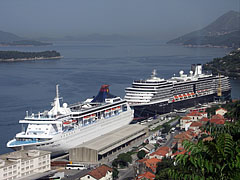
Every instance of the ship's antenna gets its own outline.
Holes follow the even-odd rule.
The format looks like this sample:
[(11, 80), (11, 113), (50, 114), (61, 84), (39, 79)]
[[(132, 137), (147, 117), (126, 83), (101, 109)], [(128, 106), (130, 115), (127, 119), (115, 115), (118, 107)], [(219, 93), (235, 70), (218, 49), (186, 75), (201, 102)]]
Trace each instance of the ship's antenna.
[(219, 80), (218, 85), (217, 94), (220, 98), (222, 95), (221, 82), (221, 74), (219, 72)]
[(56, 86), (56, 98), (59, 98), (59, 88), (58, 90), (59, 85), (57, 83)]
[(156, 69), (153, 69), (151, 77), (153, 78), (156, 77), (157, 74)]

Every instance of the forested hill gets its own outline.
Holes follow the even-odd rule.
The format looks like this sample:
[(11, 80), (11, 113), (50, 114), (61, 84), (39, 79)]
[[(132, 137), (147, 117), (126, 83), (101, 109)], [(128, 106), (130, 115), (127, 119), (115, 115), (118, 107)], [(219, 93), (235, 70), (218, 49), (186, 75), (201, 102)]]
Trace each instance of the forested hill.
[(174, 44), (178, 44), (190, 46), (202, 46), (229, 47), (236, 48), (240, 47), (240, 13), (238, 12), (233, 11), (229, 11), (210, 24), (204, 28), (200, 30), (194, 31), (172, 40), (166, 43)]
[(51, 51), (35, 52), (28, 52), (10, 51), (0, 51), (0, 61), (16, 61), (33, 60), (48, 59), (52, 59), (61, 58), (61, 56), (59, 52), (55, 51)]
[(220, 73), (224, 75), (226, 75), (232, 78), (236, 78), (240, 79), (240, 48), (237, 48), (239, 49), (231, 52), (227, 55), (221, 58), (216, 58), (212, 61), (206, 64), (204, 64), (203, 69), (206, 70), (211, 70), (213, 74), (217, 74)]

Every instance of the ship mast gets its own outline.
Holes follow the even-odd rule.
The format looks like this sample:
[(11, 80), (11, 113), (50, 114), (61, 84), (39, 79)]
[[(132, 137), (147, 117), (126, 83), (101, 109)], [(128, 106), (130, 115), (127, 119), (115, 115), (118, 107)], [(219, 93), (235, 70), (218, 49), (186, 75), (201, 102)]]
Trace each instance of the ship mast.
[(221, 82), (221, 74), (219, 72), (219, 79), (217, 92), (217, 96), (221, 97), (222, 95)]

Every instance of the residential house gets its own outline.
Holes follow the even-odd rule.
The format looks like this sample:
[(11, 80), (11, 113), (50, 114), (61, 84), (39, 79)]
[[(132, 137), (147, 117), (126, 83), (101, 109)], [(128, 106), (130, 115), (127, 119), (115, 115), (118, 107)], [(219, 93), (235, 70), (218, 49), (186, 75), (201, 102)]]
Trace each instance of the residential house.
[(163, 147), (158, 148), (155, 152), (154, 152), (149, 155), (149, 159), (153, 158), (162, 159), (165, 157), (167, 157), (171, 156), (172, 152), (171, 148), (165, 146)]
[(181, 118), (180, 121), (180, 129), (182, 129), (187, 130), (189, 126), (189, 123), (192, 122), (192, 118), (187, 116), (185, 116)]
[(197, 121), (203, 118), (203, 117), (207, 117), (207, 113), (205, 112), (192, 112), (186, 115), (191, 118), (192, 121)]
[(136, 180), (146, 179), (149, 180), (154, 180), (155, 178), (155, 174), (154, 174), (150, 172), (146, 172), (143, 174), (141, 174), (137, 176)]
[(213, 115), (210, 120), (210, 123), (219, 124), (225, 124), (225, 120), (223, 116), (219, 114), (215, 114), (217, 115)]
[(97, 168), (90, 171), (81, 177), (80, 176), (80, 180), (110, 180), (114, 179), (112, 177), (112, 173), (113, 169), (106, 165), (102, 165), (98, 167)]
[(201, 132), (200, 128), (202, 125), (202, 123), (198, 122), (192, 122), (189, 128), (189, 130), (193, 130), (194, 133), (198, 135), (199, 135), (200, 131)]
[(223, 108), (220, 108), (215, 111), (216, 115), (218, 114), (222, 116), (225, 116), (223, 115), (227, 113), (227, 110)]

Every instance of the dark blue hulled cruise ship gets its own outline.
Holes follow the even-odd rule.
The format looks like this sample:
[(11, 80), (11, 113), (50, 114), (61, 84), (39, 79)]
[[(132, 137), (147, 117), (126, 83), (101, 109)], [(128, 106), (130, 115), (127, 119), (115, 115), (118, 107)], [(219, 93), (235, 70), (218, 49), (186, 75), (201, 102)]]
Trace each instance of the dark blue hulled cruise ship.
[(221, 75), (215, 76), (211, 74), (204, 74), (202, 71), (202, 66), (198, 64), (199, 65), (192, 65), (192, 69), (189, 73), (189, 76), (182, 71), (179, 72), (179, 77), (175, 76), (168, 80), (163, 79), (156, 76), (156, 70), (153, 70), (152, 74), (150, 78), (145, 80), (136, 80), (132, 83), (132, 87), (127, 87), (125, 90), (126, 93), (125, 98), (130, 105), (134, 110), (135, 117), (146, 117), (153, 116), (157, 114), (162, 114), (174, 111), (175, 110), (179, 110), (183, 108), (192, 107), (200, 103), (212, 102), (221, 96), (222, 99), (227, 100), (231, 98), (231, 88), (229, 78), (225, 76)]

